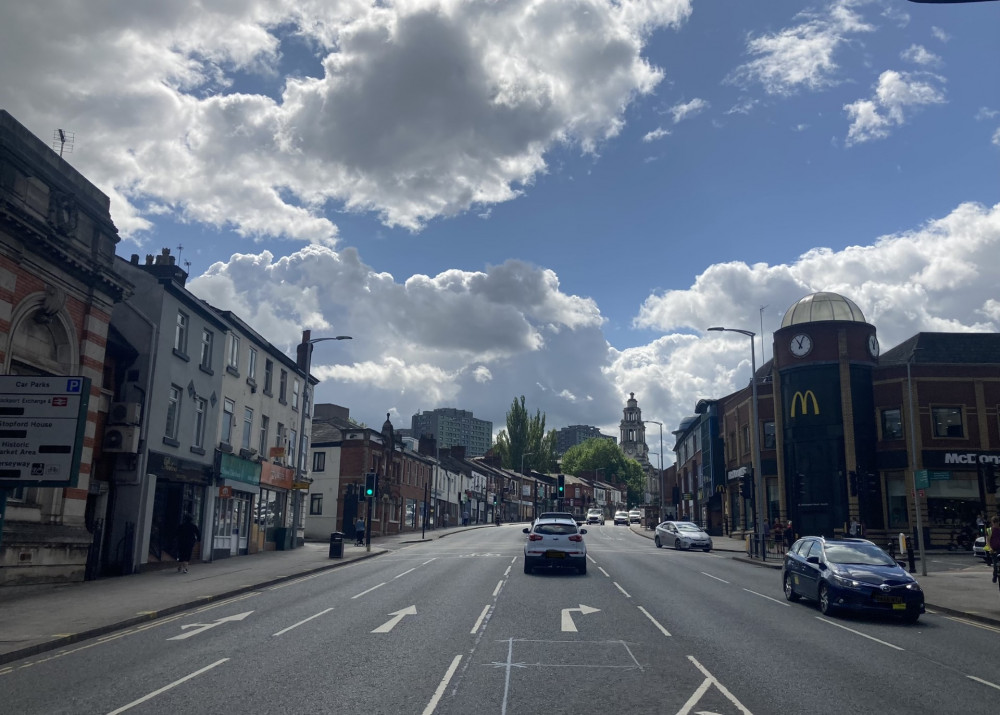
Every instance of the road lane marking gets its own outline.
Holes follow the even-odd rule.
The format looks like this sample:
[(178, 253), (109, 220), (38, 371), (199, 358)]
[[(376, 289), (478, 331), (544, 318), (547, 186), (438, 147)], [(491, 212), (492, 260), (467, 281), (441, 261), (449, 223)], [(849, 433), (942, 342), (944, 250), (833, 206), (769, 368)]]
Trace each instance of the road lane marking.
[(406, 575), (416, 570), (416, 567), (415, 567), (408, 570), (393, 577), (394, 580)]
[(148, 701), (157, 696), (216, 667), (221, 664), (229, 660), (229, 658), (223, 658), (203, 668), (188, 675), (122, 707), (108, 713), (108, 715), (117, 715), (130, 709), (135, 706)]
[(483, 621), (490, 609), (491, 605), (487, 604), (484, 608), (478, 619), (476, 621), (470, 633), (471, 634), (476, 634), (480, 627)]
[(730, 582), (710, 574), (705, 572), (699, 572), (706, 576), (710, 578), (714, 579), (723, 583), (729, 584)]
[[(706, 669), (694, 657), (689, 655), (688, 660), (706, 677), (706, 681), (702, 685), (707, 691), (707, 685), (713, 685), (738, 709), (746, 715), (752, 715), (751, 711), (744, 706), (741, 702)], [(698, 700), (689, 700), (682, 709), (678, 711), (678, 715), (686, 715)]]
[(504, 583), (504, 580), (500, 580), (497, 585), (492, 594), (493, 597), (496, 597), (502, 587)]
[(639, 605), (638, 609), (660, 630), (665, 636), (670, 637), (671, 635), (645, 608)]
[(614, 584), (621, 592), (627, 598), (631, 598), (630, 594), (627, 593), (617, 582), (613, 582)]
[(430, 701), (421, 715), (431, 715), (436, 708), (438, 703), (443, 695), (462, 658), (461, 654), (455, 657), (443, 678), (434, 693)]
[(369, 593), (373, 591), (382, 586), (387, 585), (383, 582), (371, 588), (356, 595), (351, 597), (352, 600), (356, 599)]
[(438, 558), (436, 557), (434, 557), (422, 563), (421, 566), (424, 566), (432, 562)]
[(577, 632), (577, 628), (571, 616), (571, 612), (578, 612), (584, 615), (599, 612), (601, 609), (596, 608), (580, 604), (578, 608), (566, 608), (561, 610), (561, 630), (564, 632)]
[(950, 616), (944, 616), (946, 619), (958, 622), (967, 625), (990, 631), (1000, 633), (1000, 628), (993, 626), (961, 618)]
[(393, 616), (390, 620), (375, 629), (370, 632), (372, 633), (388, 633), (407, 615), (416, 615), (417, 612), (414, 604), (412, 606), (387, 614)]
[(977, 677), (969, 675), (965, 676), (972, 680), (993, 688), (1000, 690), (1000, 685), (995, 684)]
[(744, 590), (750, 593), (774, 602), (775, 603), (786, 607), (790, 607), (790, 604), (760, 593), (744, 588)]
[(199, 623), (191, 624), (184, 624), (180, 626), (184, 633), (166, 639), (169, 640), (183, 640), (202, 633), (224, 623), (244, 620), (254, 612), (251, 611), (224, 617), (206, 624)]
[(508, 577), (511, 571), (512, 566), (510, 564), (505, 571), (504, 574), (505, 577)]
[(903, 652), (905, 649), (856, 630), (847, 627), (822, 617), (818, 616), (816, 618), (821, 621), (837, 627), (865, 638), (876, 642), (886, 646)]
[(598, 570), (604, 575), (609, 578), (610, 578), (610, 576), (607, 571), (605, 571), (602, 567), (598, 567)]
[(324, 614), (333, 610), (332, 607), (324, 610), (288, 627), (273, 634), (274, 637), (279, 636)]

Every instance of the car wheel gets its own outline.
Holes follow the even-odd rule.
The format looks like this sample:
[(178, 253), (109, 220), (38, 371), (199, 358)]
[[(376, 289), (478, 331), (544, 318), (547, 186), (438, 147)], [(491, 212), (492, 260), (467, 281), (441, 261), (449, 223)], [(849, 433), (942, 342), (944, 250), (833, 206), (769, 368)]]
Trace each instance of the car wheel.
[(706, 548), (702, 550), (706, 553), (709, 553), (711, 550), (711, 548)]
[(919, 611), (915, 610), (905, 612), (902, 618), (903, 622), (910, 624), (917, 623), (920, 615)]
[(654, 541), (656, 548), (662, 548), (662, 544), (658, 535), (654, 537)]
[(579, 575), (586, 575), (587, 571), (587, 565), (585, 559), (583, 563), (579, 568), (578, 566), (578, 571)]
[(533, 574), (533, 567), (531, 562), (527, 559), (524, 560), (524, 574)]
[(826, 584), (821, 584), (819, 591), (819, 607), (822, 614), (828, 616), (833, 616), (835, 613), (835, 606), (832, 604), (830, 595), (829, 588)]
[(785, 574), (783, 581), (783, 589), (786, 600), (793, 602), (800, 600), (800, 595), (794, 591), (792, 584), (792, 579), (790, 578), (790, 574)]

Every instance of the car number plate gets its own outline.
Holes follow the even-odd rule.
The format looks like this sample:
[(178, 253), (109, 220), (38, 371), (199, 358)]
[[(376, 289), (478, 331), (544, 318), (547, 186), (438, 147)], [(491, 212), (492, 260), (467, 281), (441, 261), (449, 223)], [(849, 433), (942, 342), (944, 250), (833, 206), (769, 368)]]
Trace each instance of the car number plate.
[(545, 552), (545, 558), (553, 558), (560, 559), (565, 558), (565, 553), (561, 551), (551, 550)]
[(888, 596), (880, 594), (874, 594), (873, 598), (877, 602), (882, 603), (891, 604), (895, 607), (900, 607), (905, 609), (905, 604), (902, 597), (896, 596)]
[(906, 604), (904, 603), (893, 603), (892, 606), (893, 610), (905, 610), (906, 608)]

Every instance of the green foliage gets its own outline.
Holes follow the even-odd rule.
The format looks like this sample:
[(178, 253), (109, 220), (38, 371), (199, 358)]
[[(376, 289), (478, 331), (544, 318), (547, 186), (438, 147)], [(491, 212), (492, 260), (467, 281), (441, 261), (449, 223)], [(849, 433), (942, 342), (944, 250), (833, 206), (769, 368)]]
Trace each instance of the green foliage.
[(639, 462), (626, 456), (620, 446), (610, 440), (599, 438), (594, 438), (570, 448), (564, 454), (561, 461), (561, 471), (566, 474), (595, 476), (598, 480), (622, 486), (627, 493), (628, 504), (637, 504), (644, 501), (646, 481), (645, 475)]
[(542, 472), (554, 471), (556, 467), (555, 451), (556, 435), (554, 430), (545, 433), (545, 415), (537, 410), (534, 416), (529, 416), (525, 403), (525, 398), (522, 394), (519, 399), (515, 398), (506, 416), (506, 429), (499, 432), (494, 450), (500, 455), (503, 467), (520, 472), (523, 456), (523, 464), (526, 472), (529, 468)]

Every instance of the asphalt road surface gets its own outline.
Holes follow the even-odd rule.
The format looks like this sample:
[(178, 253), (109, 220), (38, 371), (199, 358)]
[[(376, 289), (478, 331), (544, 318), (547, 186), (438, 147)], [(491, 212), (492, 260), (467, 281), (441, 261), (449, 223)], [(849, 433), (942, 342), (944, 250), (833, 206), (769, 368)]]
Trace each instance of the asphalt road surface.
[(927, 614), (915, 625), (874, 618), (824, 618), (812, 604), (785, 602), (778, 572), (734, 561), (729, 554), (657, 550), (649, 540), (611, 524), (588, 529), (589, 574), (523, 573), (521, 525), (467, 531), (180, 614), (5, 666), (0, 672), (0, 711), (24, 715), (62, 713), (295, 713), (469, 715), (606, 712), (718, 714), (743, 713), (994, 713), (1000, 700), (1000, 629), (938, 614)]

